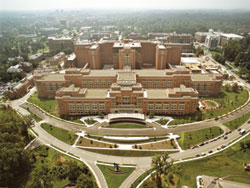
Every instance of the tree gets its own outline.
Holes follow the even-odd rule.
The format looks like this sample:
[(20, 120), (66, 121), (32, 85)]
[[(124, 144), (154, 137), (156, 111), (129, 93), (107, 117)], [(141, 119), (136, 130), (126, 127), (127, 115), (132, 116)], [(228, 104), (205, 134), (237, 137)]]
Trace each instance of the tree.
[(231, 88), (230, 84), (226, 84), (225, 87), (225, 89), (228, 93), (231, 89)]
[(169, 162), (169, 157), (167, 153), (163, 153), (165, 154), (159, 155), (159, 154), (154, 157), (151, 164), (152, 168), (156, 171), (155, 174), (155, 180), (158, 188), (161, 188), (162, 186), (162, 182), (161, 177), (162, 175), (166, 175), (171, 171), (173, 164), (170, 160)]
[(76, 183), (76, 187), (79, 188), (91, 188), (95, 187), (94, 183), (91, 177), (87, 175), (83, 174), (82, 174), (77, 178)]
[(67, 163), (68, 167), (68, 179), (72, 182), (76, 182), (77, 179), (81, 173), (81, 172), (76, 162), (72, 161), (70, 161)]
[(33, 175), (32, 182), (30, 186), (30, 188), (51, 188), (53, 187), (52, 183), (53, 177), (51, 176), (49, 167), (46, 165), (41, 165), (43, 166), (38, 167), (33, 171)]
[(239, 90), (239, 85), (236, 83), (235, 82), (232, 86), (232, 91), (234, 92), (238, 92)]

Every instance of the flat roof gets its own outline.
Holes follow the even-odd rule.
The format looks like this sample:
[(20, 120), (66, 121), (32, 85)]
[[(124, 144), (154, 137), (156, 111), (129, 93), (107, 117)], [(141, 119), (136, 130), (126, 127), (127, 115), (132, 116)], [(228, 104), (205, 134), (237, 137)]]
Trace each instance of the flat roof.
[(65, 81), (64, 74), (49, 74), (44, 76), (40, 79), (37, 80), (48, 81)]
[(186, 63), (192, 64), (190, 63), (196, 64), (200, 64), (199, 58), (195, 57), (182, 57), (181, 60), (181, 62), (185, 64)]
[(207, 74), (191, 74), (191, 80), (194, 81), (213, 81), (213, 78), (211, 77)]
[(149, 99), (163, 99), (168, 98), (168, 93), (167, 95), (166, 89), (146, 89), (147, 97)]
[(85, 95), (85, 98), (94, 98), (98, 99), (99, 98), (101, 99), (106, 98), (107, 94), (107, 91), (109, 90), (105, 89), (87, 89), (87, 91)]

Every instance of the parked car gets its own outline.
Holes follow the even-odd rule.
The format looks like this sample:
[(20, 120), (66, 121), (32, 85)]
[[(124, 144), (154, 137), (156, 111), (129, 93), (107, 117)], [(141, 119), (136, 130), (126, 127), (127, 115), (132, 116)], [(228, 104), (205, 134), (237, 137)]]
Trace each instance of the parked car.
[(242, 135), (246, 133), (245, 129), (243, 129), (240, 131), (240, 135)]

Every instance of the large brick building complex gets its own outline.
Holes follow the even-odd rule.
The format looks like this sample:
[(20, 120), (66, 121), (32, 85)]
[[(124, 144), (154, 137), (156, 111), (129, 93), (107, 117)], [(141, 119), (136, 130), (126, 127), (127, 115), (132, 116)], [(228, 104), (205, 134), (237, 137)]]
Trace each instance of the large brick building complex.
[(196, 111), (198, 102), (198, 96), (204, 96), (215, 95), (220, 91), (221, 81), (218, 76), (206, 72), (195, 74), (191, 73), (189, 69), (180, 64), (181, 47), (167, 46), (156, 42), (144, 41), (139, 42), (127, 41), (122, 42), (106, 42), (98, 44), (85, 44), (79, 43), (75, 45), (76, 62), (73, 68), (66, 69), (65, 73), (59, 74), (39, 75), (35, 76), (39, 98), (55, 98), (58, 104), (60, 115), (80, 115), (97, 114), (98, 112), (109, 113), (142, 113), (146, 114), (150, 112), (157, 114), (172, 114), (176, 115), (191, 114)]

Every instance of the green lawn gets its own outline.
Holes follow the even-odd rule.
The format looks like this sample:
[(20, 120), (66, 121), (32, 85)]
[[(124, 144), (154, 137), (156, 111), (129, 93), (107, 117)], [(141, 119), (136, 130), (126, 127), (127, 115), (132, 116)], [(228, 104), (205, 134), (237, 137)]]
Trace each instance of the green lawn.
[(205, 100), (203, 101), (212, 107), (216, 107), (218, 105), (216, 103), (210, 100)]
[(45, 111), (56, 116), (58, 116), (57, 107), (57, 105), (56, 100), (52, 99), (40, 99), (39, 100), (38, 95), (36, 92), (35, 94), (31, 96), (28, 100), (28, 102), (32, 103), (38, 106), (44, 110)]
[(167, 119), (163, 119), (162, 117), (162, 119), (155, 121), (158, 123), (162, 125), (166, 125), (167, 124), (169, 120)]
[(126, 173), (122, 174), (114, 174), (108, 171), (108, 168), (114, 170), (114, 168), (113, 166), (109, 166), (103, 165), (98, 164), (97, 166), (99, 167), (103, 174), (105, 178), (109, 188), (119, 188), (119, 187), (126, 178), (133, 172), (135, 168), (121, 167), (120, 166), (120, 171), (127, 171)]
[[(142, 157), (153, 156), (157, 154), (167, 153), (165, 151), (146, 151), (130, 150), (113, 150), (97, 149), (83, 149), (85, 150), (97, 153), (108, 155), (118, 156), (129, 157)], [(169, 154), (173, 153), (177, 153), (174, 151), (168, 151), (167, 154), (168, 152)]]
[(218, 136), (222, 134), (223, 132), (223, 130), (221, 128), (217, 127), (210, 127), (212, 128), (208, 128), (196, 131), (188, 132), (183, 132), (179, 133), (180, 137), (178, 140), (179, 143), (182, 149), (187, 149), (193, 146), (194, 145), (198, 144), (213, 138)]
[(72, 145), (76, 139), (78, 137), (73, 133), (75, 132), (65, 130), (63, 129), (58, 128), (48, 124), (44, 123), (40, 125), (42, 126), (41, 127), (47, 131), (47, 132), (55, 137), (60, 140), (68, 144)]
[[(236, 175), (234, 174), (241, 175), (250, 176), (250, 172), (243, 169), (243, 163), (250, 163), (250, 150), (245, 151), (245, 152), (240, 150), (240, 142), (230, 148), (215, 155), (202, 159), (189, 162), (182, 163), (182, 170), (179, 176), (178, 187), (179, 188), (184, 185), (187, 185), (192, 187), (196, 187), (196, 176), (201, 175), (205, 175), (219, 177), (224, 177), (230, 175)], [(250, 184), (250, 178), (242, 178), (234, 177), (229, 179), (241, 182)], [(239, 142), (250, 140), (250, 136), (249, 136)]]
[(236, 129), (242, 125), (250, 119), (250, 112), (247, 113), (231, 121), (224, 124), (225, 125), (231, 130), (235, 130)]
[(132, 123), (114, 123), (116, 124), (112, 124), (104, 128), (119, 128), (128, 129), (132, 129), (149, 128), (148, 126), (142, 124)]
[(28, 109), (27, 109), (31, 115), (33, 119), (37, 122), (43, 121), (41, 120), (43, 119), (39, 117), (32, 112)]
[(201, 100), (208, 99), (214, 100), (220, 104), (222, 104), (221, 107), (215, 110), (211, 111), (195, 112), (197, 113), (193, 115), (179, 116), (173, 116), (174, 120), (169, 123), (169, 125), (176, 125), (185, 123), (189, 123), (217, 117), (227, 113), (230, 112), (246, 103), (248, 99), (248, 91), (245, 89), (242, 91), (237, 92), (227, 91), (223, 88), (222, 87), (220, 94), (217, 95), (213, 97), (208, 97), (202, 98), (201, 96)]

